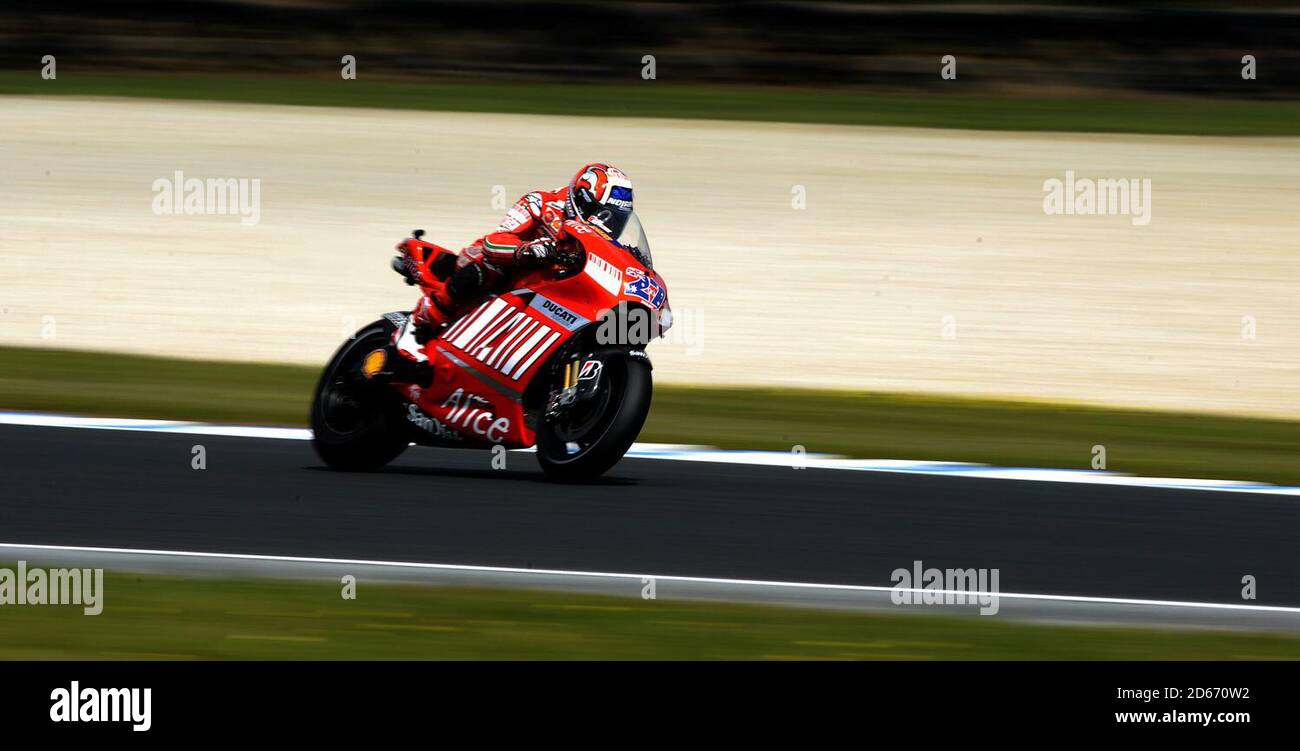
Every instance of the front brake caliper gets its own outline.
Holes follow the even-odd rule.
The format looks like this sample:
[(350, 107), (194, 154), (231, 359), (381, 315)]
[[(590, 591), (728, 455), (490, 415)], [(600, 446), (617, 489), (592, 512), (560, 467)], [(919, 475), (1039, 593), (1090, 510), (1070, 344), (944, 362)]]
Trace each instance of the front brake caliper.
[(563, 388), (553, 395), (552, 401), (557, 411), (561, 411), (573, 405), (590, 399), (599, 393), (600, 380), (603, 369), (603, 361), (592, 358), (579, 358), (565, 364)]
[(575, 404), (588, 400), (598, 394), (604, 363), (596, 358), (580, 358), (567, 362), (564, 368), (562, 386), (560, 390), (553, 392), (545, 414), (548, 419), (561, 414)]
[(580, 360), (574, 360), (564, 364), (562, 385), (560, 389), (552, 393), (545, 411), (545, 416), (548, 420), (557, 417), (569, 408), (576, 401), (579, 368)]

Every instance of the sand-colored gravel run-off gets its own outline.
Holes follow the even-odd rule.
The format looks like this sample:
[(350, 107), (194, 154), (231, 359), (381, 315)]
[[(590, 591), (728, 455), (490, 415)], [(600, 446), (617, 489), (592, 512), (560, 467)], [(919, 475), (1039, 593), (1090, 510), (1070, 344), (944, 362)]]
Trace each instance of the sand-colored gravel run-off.
[[(940, 130), (415, 112), (121, 100), (2, 97), (0, 106), (0, 343), (321, 364), (349, 329), (414, 302), (414, 296), (387, 267), (393, 244), (415, 226), (457, 248), (497, 222), (496, 189), (508, 202), (532, 187), (557, 187), (585, 160), (609, 160), (629, 171), (679, 325), (650, 350), (661, 381), (792, 385), (999, 395), (1300, 417), (1300, 140), (965, 132)], [(1125, 216), (1049, 216), (1042, 211), (1043, 182), (1068, 170), (1082, 177), (1151, 178), (1154, 192), (1151, 224), (1137, 227)], [(261, 223), (248, 227), (232, 216), (166, 216), (153, 213), (153, 182), (180, 170), (188, 177), (261, 179)], [(802, 190), (807, 208), (792, 206)]]

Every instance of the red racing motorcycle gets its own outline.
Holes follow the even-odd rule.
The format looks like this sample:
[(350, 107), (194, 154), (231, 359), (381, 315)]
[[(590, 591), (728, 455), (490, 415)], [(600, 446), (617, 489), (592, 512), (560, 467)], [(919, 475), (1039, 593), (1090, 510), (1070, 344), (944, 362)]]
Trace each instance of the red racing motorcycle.
[[(644, 347), (672, 324), (666, 286), (652, 264), (648, 241), (634, 213), (617, 238), (577, 221), (554, 222), (549, 229), (557, 244), (557, 261), (523, 276), (515, 290), (494, 296), (432, 335), (416, 329), (410, 313), (392, 312), (359, 330), (336, 352), (317, 383), (311, 410), (314, 449), (331, 469), (370, 471), (389, 463), (412, 444), (441, 447), (522, 449), (536, 446), (537, 459), (548, 476), (568, 481), (595, 478), (615, 465), (639, 435), (652, 398), (651, 364)], [(457, 254), (423, 239), (419, 229), (398, 246), (415, 264), (394, 262), (394, 268), (427, 293), (450, 278)]]

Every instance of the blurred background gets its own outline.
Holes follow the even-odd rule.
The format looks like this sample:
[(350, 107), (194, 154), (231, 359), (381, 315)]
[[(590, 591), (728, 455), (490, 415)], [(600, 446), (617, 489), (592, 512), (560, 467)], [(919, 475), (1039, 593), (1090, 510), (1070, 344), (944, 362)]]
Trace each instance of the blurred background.
[(933, 74), (938, 56), (961, 52), (964, 91), (1039, 94), (1092, 91), (1243, 96), (1242, 87), (1218, 74), (1246, 51), (1269, 60), (1250, 97), (1288, 98), (1300, 91), (1300, 13), (1286, 0), (1095, 3), (1047, 2), (656, 2), (545, 2), (486, 0), (454, 2), (335, 0), (228, 0), (47, 3), (19, 0), (0, 10), (0, 67), (25, 70), (43, 54), (65, 55), (93, 63), (97, 70), (322, 76), (337, 63), (341, 48), (365, 60), (366, 76), (475, 80), (494, 79), (622, 83), (644, 53), (661, 57), (661, 76), (676, 82), (811, 86), (884, 92), (940, 92), (945, 84)]
[[(1300, 3), (1292, 2), (635, 2), (249, 0), (10, 3), (0, 4), (0, 410), (301, 426), (318, 370), (339, 343), (369, 321), (417, 301), (387, 265), (395, 244), (415, 227), (455, 249), (490, 231), (521, 194), (564, 185), (582, 163), (608, 160), (628, 173), (677, 324), (652, 348), (656, 397), (641, 440), (898, 459), (1093, 469), (1098, 447), (1120, 473), (1300, 484), (1300, 262)], [(1102, 503), (1081, 483), (1002, 512), (1000, 486), (982, 479), (935, 494), (879, 472), (709, 479), (694, 489), (671, 470), (554, 504), (561, 537), (522, 514), (552, 500), (527, 469), (502, 477), (467, 469), (451, 475), (503, 503), (499, 519), (477, 507), (447, 525), (440, 506), (403, 489), (402, 476), (325, 478), (301, 471), (314, 457), (257, 452), (255, 469), (216, 460), (209, 492), (257, 481), (248, 501), (194, 509), (188, 453), (48, 447), (11, 425), (0, 436), (32, 453), (39, 486), (57, 530), (67, 477), (126, 487), (112, 504), (86, 499), (105, 524), (82, 523), (83, 541), (102, 544), (119, 531), (149, 547), (168, 546), (189, 523), (230, 530), (240, 549), (256, 529), (338, 555), (364, 526), (420, 534), (420, 518), (452, 536), (471, 526), (509, 551), (476, 550), (487, 562), (611, 547), (653, 552), (650, 560), (722, 561), (740, 549), (778, 568), (826, 553), (845, 563), (833, 580), (881, 583), (892, 566), (960, 539), (1019, 582), (1059, 580), (1078, 593), (1100, 567), (1117, 572), (1097, 593), (1239, 601), (1242, 571), (1269, 576), (1265, 597), (1293, 605), (1285, 504), (1265, 494), (1229, 505), (1196, 490)], [(1020, 657), (1277, 659), (1300, 653), (1294, 638), (1077, 629), (674, 603), (667, 621), (653, 602), (556, 595), (368, 589), (370, 614), (340, 610), (333, 582), (299, 585), (136, 578), (115, 582), (107, 621), (71, 622), (52, 609), (3, 612), (0, 657), (591, 657), (811, 659)], [(178, 177), (257, 182), (256, 215), (159, 213), (155, 185)], [(1076, 178), (1144, 184), (1145, 222), (1125, 213), (1057, 215), (1044, 209), (1051, 182)], [(443, 479), (432, 465), (404, 478), (422, 493)], [(311, 480), (347, 499), (334, 507), (310, 495)], [(394, 555), (382, 530), (371, 559)], [(424, 625), (377, 623), (385, 611)], [(1146, 582), (1155, 560), (1169, 579)]]
[[(323, 362), (346, 331), (414, 301), (385, 266), (392, 245), (415, 226), (455, 248), (487, 232), (523, 192), (562, 185), (585, 161), (608, 160), (629, 173), (679, 324), (656, 349), (661, 383), (844, 389), (1043, 400), (1264, 417), (1300, 416), (1300, 314), (1295, 303), (1300, 117), (1300, 9), (1286, 2), (1085, 4), (805, 2), (688, 3), (267, 1), (143, 2), (8, 3), (0, 12), (0, 156), (4, 161), (0, 270), (6, 278), (0, 344), (313, 365)], [(260, 211), (255, 225), (227, 216), (159, 216), (150, 186), (181, 171), (186, 177), (260, 180)], [(1044, 186), (1069, 174), (1088, 179), (1151, 180), (1150, 223), (1138, 225), (1128, 216), (1060, 216), (1043, 212)]]

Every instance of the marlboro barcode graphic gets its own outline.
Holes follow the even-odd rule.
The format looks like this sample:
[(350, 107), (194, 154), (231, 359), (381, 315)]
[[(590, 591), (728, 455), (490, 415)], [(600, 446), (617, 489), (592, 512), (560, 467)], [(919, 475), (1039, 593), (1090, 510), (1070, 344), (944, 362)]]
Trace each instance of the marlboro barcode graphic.
[(455, 324), (441, 338), (493, 369), (517, 381), (559, 338), (561, 333), (498, 298), (486, 303)]

